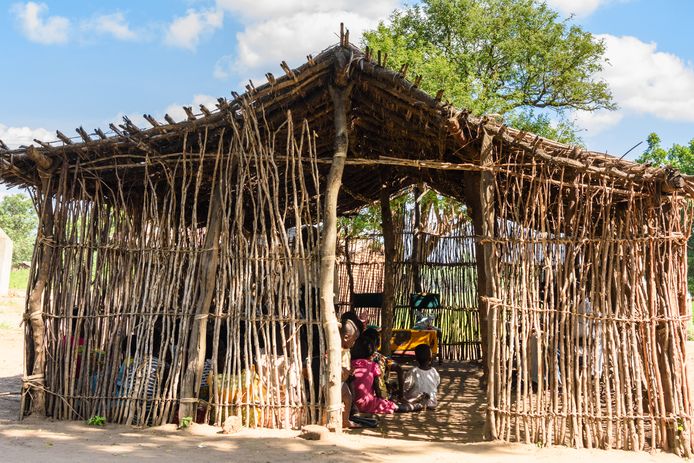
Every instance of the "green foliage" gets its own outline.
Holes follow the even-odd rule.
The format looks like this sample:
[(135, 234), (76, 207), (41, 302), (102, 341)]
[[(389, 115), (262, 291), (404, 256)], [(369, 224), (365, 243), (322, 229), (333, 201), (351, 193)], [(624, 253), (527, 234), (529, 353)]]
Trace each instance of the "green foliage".
[(614, 107), (607, 83), (594, 81), (594, 75), (603, 68), (604, 44), (579, 27), (560, 20), (556, 12), (538, 0), (424, 0), (421, 4), (393, 13), (388, 24), (382, 21), (375, 30), (364, 33), (364, 43), (372, 48), (386, 52), (394, 66), (407, 62), (412, 72), (423, 75), (422, 88), (432, 94), (443, 87), (449, 100), (457, 106), (469, 109), (476, 113), (505, 113), (521, 107), (593, 110)]
[(87, 424), (91, 426), (103, 426), (107, 423), (105, 417), (98, 415), (93, 415), (87, 422)]
[(179, 429), (184, 429), (189, 427), (193, 422), (193, 418), (191, 416), (187, 416), (180, 419)]
[[(338, 230), (346, 236), (354, 237), (377, 233), (381, 233), (381, 211), (379, 202), (374, 203), (366, 206), (359, 210), (354, 214), (343, 216), (338, 218)], [(407, 194), (402, 194), (391, 199), (391, 209), (395, 217), (399, 216), (406, 205), (407, 199)]]
[[(694, 138), (686, 145), (673, 144), (668, 150), (661, 146), (661, 138), (655, 133), (650, 133), (647, 138), (648, 145), (646, 149), (636, 161), (640, 163), (648, 163), (657, 166), (667, 166), (675, 168), (685, 174), (694, 175)], [(688, 288), (690, 293), (694, 293), (694, 234), (691, 234), (688, 243), (688, 251), (687, 255), (688, 263)]]
[[(441, 231), (445, 230), (467, 220), (467, 211), (463, 203), (442, 195), (428, 188), (421, 196), (420, 201), (421, 219), (424, 230), (434, 226)], [(376, 202), (361, 209), (355, 214), (338, 218), (338, 228), (344, 236), (356, 237), (371, 234), (378, 234), (382, 232), (380, 203)], [(391, 199), (391, 211), (395, 217), (402, 217), (405, 211), (413, 211), (415, 197), (412, 190), (407, 190)], [(401, 228), (402, 223), (395, 223), (396, 229)]]
[[(387, 22), (382, 21), (376, 29), (364, 33), (363, 44), (388, 54), (388, 62), (394, 68), (408, 62), (410, 73), (422, 75), (421, 88), (432, 95), (444, 88), (446, 98), (457, 107), (465, 108), (476, 114), (511, 114), (515, 123), (534, 120), (534, 129), (539, 135), (575, 142), (575, 128), (563, 119), (564, 110), (571, 109), (593, 111), (599, 109), (616, 109), (606, 83), (595, 78), (605, 63), (603, 42), (579, 27), (559, 18), (557, 13), (538, 0), (423, 0), (420, 4), (395, 11)], [(561, 118), (559, 126), (553, 127), (546, 116), (529, 110), (534, 108), (551, 110)]]
[(504, 122), (508, 125), (517, 129), (527, 131), (543, 137), (563, 143), (574, 145), (583, 146), (583, 141), (578, 134), (579, 130), (572, 121), (568, 120), (561, 115), (558, 122), (553, 122), (547, 113), (538, 113), (531, 109), (529, 110), (517, 110), (505, 116)]
[(27, 290), (28, 282), (30, 271), (29, 269), (12, 269), (10, 276), (10, 289), (21, 290)]
[(658, 166), (669, 166), (677, 169), (683, 173), (690, 175), (694, 175), (694, 138), (686, 145), (673, 144), (669, 149), (664, 149), (661, 145), (661, 138), (655, 133), (650, 133), (647, 139), (648, 147), (636, 161), (640, 163), (649, 163)]
[(361, 209), (354, 214), (338, 217), (338, 228), (345, 236), (356, 237), (380, 232), (381, 220), (380, 207), (378, 203), (374, 203)]
[(13, 242), (13, 263), (25, 261), (30, 261), (32, 257), (38, 221), (32, 200), (27, 196), (23, 194), (6, 195), (0, 202), (0, 226), (10, 238)]

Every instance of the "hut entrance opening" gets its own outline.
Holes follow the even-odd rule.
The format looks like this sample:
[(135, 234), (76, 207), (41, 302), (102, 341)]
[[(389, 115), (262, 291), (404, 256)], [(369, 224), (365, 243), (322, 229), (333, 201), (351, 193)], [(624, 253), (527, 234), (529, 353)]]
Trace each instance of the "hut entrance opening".
[[(426, 193), (421, 189), (410, 189), (392, 198), (394, 214), (395, 253), (393, 263), (395, 268), (393, 326), (394, 330), (405, 330), (417, 326), (422, 328), (431, 327), (438, 331), (437, 340), (439, 358), (454, 361), (481, 360), (481, 342), (477, 286), (477, 264), (475, 250), (475, 235), (472, 223), (462, 203), (431, 191)], [(372, 230), (354, 234), (348, 218), (340, 236), (337, 267), (339, 286), (337, 301), (338, 311), (354, 310), (366, 323), (380, 327), (383, 323), (382, 317), (385, 257), (383, 233)], [(424, 195), (439, 204), (428, 204), (423, 212), (427, 217), (423, 220), (414, 199)], [(413, 346), (402, 341), (395, 354), (412, 353)], [(367, 215), (374, 210), (376, 205), (367, 208)], [(351, 220), (359, 224), (359, 218)], [(400, 333), (401, 339), (407, 333)]]

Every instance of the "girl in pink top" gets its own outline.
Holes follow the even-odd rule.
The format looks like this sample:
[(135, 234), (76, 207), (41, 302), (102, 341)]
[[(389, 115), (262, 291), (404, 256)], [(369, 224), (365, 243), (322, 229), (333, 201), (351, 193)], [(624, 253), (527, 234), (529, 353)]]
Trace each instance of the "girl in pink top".
[(360, 412), (364, 413), (385, 414), (391, 414), (398, 408), (394, 402), (376, 397), (374, 390), (374, 379), (382, 374), (381, 370), (378, 364), (366, 358), (361, 359), (353, 359), (352, 362), (353, 377), (352, 382), (355, 400), (354, 402)]
[(355, 344), (351, 351), (352, 359), (352, 381), (351, 385), (353, 390), (354, 402), (359, 412), (363, 413), (382, 414), (390, 414), (396, 412), (404, 412), (417, 411), (422, 409), (422, 404), (417, 402), (413, 403), (407, 403), (398, 404), (392, 401), (380, 398), (375, 395), (374, 386), (375, 379), (382, 374), (381, 370), (377, 363), (370, 360), (375, 350), (375, 346), (371, 340), (364, 337), (360, 337)]

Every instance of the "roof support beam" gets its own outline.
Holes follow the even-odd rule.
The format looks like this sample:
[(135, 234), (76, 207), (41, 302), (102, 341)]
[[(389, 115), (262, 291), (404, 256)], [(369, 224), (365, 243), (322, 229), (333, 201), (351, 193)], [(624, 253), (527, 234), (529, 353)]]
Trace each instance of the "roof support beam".
[[(496, 396), (495, 392), (495, 383), (497, 376), (497, 372), (493, 370), (496, 365), (494, 351), (496, 338), (495, 333), (497, 320), (495, 303), (497, 295), (496, 284), (498, 278), (495, 252), (493, 242), (495, 231), (495, 196), (494, 192), (495, 178), (494, 174), (488, 171), (481, 171), (479, 185), (479, 218), (476, 225), (476, 232), (479, 236), (478, 247), (482, 252), (478, 254), (478, 283), (480, 327), (483, 365), (487, 384), (488, 407), (485, 424), (485, 436), (491, 440), (497, 439), (497, 435), (494, 412), (490, 409), (496, 405), (488, 401)], [(483, 129), (480, 157), (480, 166), (485, 167), (491, 167), (494, 162), (494, 145), (491, 136)]]
[[(337, 202), (348, 150), (349, 132), (348, 115), (352, 83), (342, 86), (331, 86), (329, 89), (334, 108), (335, 145), (333, 159), (326, 182), (324, 197), (324, 224), (322, 232), (320, 255), (320, 308), (323, 327), (327, 342), (328, 362), (328, 375), (326, 389), (326, 404), (327, 424), (330, 429), (341, 432), (343, 424), (342, 387), (341, 340), (335, 310), (333, 293), (335, 274), (337, 223)], [(348, 418), (350, 409), (346, 409), (343, 414)], [(337, 74), (342, 71), (338, 67)]]

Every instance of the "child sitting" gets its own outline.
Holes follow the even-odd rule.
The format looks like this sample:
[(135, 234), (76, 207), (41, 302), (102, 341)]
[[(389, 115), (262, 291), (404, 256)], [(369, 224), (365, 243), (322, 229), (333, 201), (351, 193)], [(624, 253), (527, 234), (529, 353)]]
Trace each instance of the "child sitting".
[(414, 400), (424, 394), (428, 397), (424, 403), (427, 409), (435, 409), (437, 405), (437, 400), (436, 396), (438, 387), (440, 383), (440, 378), (438, 373), (432, 365), (432, 352), (430, 346), (425, 344), (421, 344), (415, 347), (415, 356), (418, 366), (413, 368), (407, 375), (404, 381), (404, 396), (406, 400)]
[[(375, 389), (376, 395), (380, 398), (385, 399), (389, 398), (388, 381), (389, 372), (395, 372), (397, 376), (397, 385), (398, 397), (402, 399), (402, 390), (404, 379), (402, 367), (376, 350), (370, 359), (378, 364), (382, 374), (375, 379)], [(378, 350), (380, 343), (380, 334), (377, 329), (370, 327), (363, 331), (362, 336), (371, 340)]]
[(378, 364), (370, 359), (375, 351), (375, 346), (372, 340), (367, 337), (360, 337), (355, 344), (351, 351), (352, 361), (352, 386), (354, 397), (354, 403), (360, 413), (389, 414), (397, 412), (409, 412), (422, 410), (423, 406), (420, 402), (429, 398), (424, 394), (413, 401), (400, 404), (376, 396), (374, 392), (374, 380), (383, 373)]

